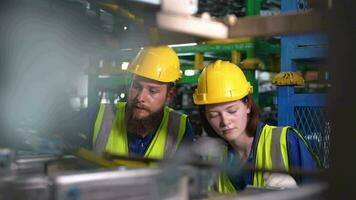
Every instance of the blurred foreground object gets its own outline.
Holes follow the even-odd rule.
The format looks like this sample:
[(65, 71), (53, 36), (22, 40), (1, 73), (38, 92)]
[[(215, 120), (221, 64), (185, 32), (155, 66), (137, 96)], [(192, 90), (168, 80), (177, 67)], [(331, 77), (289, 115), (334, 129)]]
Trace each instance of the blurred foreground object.
[[(248, 186), (236, 195), (225, 195), (208, 192), (208, 186), (212, 183), (212, 179), (217, 176), (219, 167), (216, 163), (197, 160), (195, 156), (207, 156), (206, 152), (200, 151), (208, 144), (217, 144), (208, 152), (212, 155), (219, 155), (218, 141), (213, 141), (208, 138), (203, 138), (192, 154), (181, 152), (176, 159), (164, 160), (157, 163), (153, 159), (132, 158), (110, 154), (100, 155), (82, 148), (75, 156), (38, 156), (12, 157), (12, 161), (7, 163), (12, 165), (11, 176), (0, 176), (0, 199), (30, 199), (43, 200), (52, 199), (57, 200), (84, 199), (158, 199), (252, 199), (324, 199), (323, 194), (328, 186), (323, 183), (304, 185), (297, 189), (281, 190), (276, 183), (277, 179), (281, 180), (281, 176), (273, 174), (269, 177), (271, 184), (268, 188), (259, 188)], [(148, 163), (155, 164), (147, 167)]]
[[(233, 15), (229, 15), (219, 18), (211, 17), (211, 14), (207, 12), (202, 13), (200, 16), (194, 15), (198, 9), (193, 0), (191, 4), (186, 1), (177, 1), (173, 3), (171, 0), (163, 0), (162, 2), (161, 11), (157, 13), (157, 23), (160, 28), (178, 32), (186, 33), (203, 37), (220, 39), (242, 37), (272, 36), (279, 35), (300, 33), (313, 32), (319, 31), (323, 29), (321, 21), (322, 17), (321, 14), (316, 11), (308, 11), (271, 15), (273, 16), (250, 16), (239, 18)], [(184, 6), (186, 8), (185, 12), (182, 11)]]
[(283, 189), (288, 188), (298, 188), (298, 186), (296, 182), (292, 176), (286, 174), (276, 173), (264, 173), (264, 177), (266, 185), (266, 187), (274, 187)]

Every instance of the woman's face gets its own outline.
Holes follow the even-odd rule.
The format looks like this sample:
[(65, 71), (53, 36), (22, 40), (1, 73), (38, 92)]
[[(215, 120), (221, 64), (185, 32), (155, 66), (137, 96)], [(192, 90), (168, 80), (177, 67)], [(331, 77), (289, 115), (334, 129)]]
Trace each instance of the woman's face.
[(246, 135), (246, 132), (245, 132), (248, 119), (248, 114), (250, 113), (250, 109), (246, 104), (240, 100), (229, 102), (224, 103), (210, 104), (205, 106), (205, 114), (208, 121), (211, 126), (217, 134), (228, 142), (234, 141), (242, 135)]

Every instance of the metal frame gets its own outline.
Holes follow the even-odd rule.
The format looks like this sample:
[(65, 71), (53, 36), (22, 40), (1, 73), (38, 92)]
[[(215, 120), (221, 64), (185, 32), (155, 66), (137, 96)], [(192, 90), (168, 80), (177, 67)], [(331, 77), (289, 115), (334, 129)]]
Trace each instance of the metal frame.
[[(317, 119), (305, 120), (302, 124), (296, 121), (299, 108), (306, 108), (311, 109), (315, 108), (326, 107), (327, 94), (307, 93), (296, 93), (294, 85), (290, 86), (277, 86), (277, 93), (278, 117), (278, 126), (284, 126), (289, 125), (301, 129), (302, 134), (307, 138), (312, 147), (320, 156), (325, 168), (328, 165), (325, 156), (326, 149), (320, 149), (320, 145), (315, 142), (314, 133), (311, 132), (311, 126)], [(324, 36), (320, 34), (305, 34), (301, 36), (281, 36), (281, 72), (293, 72), (297, 70), (296, 61), (305, 60), (316, 60), (324, 58), (326, 54), (326, 40)], [(293, 11), (298, 10), (298, 0), (282, 0), (282, 12)], [(318, 139), (318, 143), (323, 142)]]

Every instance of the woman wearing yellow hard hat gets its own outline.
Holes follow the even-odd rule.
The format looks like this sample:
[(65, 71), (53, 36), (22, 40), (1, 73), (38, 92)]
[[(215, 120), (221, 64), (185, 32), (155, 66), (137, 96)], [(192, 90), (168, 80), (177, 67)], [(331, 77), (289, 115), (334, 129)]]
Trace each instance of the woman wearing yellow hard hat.
[[(203, 127), (209, 136), (218, 137), (222, 139), (227, 143), (223, 157), (224, 161), (238, 160), (238, 163), (259, 169), (266, 170), (277, 170), (288, 171), (293, 169), (316, 170), (319, 166), (319, 160), (306, 141), (300, 133), (295, 129), (291, 127), (278, 127), (265, 124), (259, 121), (259, 110), (251, 95), (253, 88), (239, 67), (227, 61), (218, 60), (206, 66), (200, 75), (197, 87), (193, 95), (194, 103), (198, 105)], [(233, 193), (244, 188), (246, 184), (258, 187), (274, 186), (277, 187), (297, 187), (297, 185), (308, 181), (306, 177), (296, 176), (290, 176), (286, 174), (269, 173), (256, 170), (247, 172), (241, 176), (235, 176), (226, 172), (220, 174), (217, 186), (219, 192), (226, 193)]]

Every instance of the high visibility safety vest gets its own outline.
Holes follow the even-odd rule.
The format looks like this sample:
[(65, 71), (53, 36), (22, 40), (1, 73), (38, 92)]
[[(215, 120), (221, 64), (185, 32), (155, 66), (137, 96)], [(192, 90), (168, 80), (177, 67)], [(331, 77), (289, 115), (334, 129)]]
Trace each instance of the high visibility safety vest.
[[(301, 139), (306, 145), (310, 152), (312, 152), (308, 144), (302, 135), (295, 129), (291, 127), (280, 127), (265, 125), (262, 130), (260, 135), (258, 139), (256, 148), (254, 152), (255, 164), (255, 169), (278, 170), (282, 170), (289, 171), (289, 163), (287, 143), (287, 132), (289, 128), (292, 128), (294, 131)], [(223, 173), (219, 177), (219, 183), (218, 188), (219, 192), (224, 193), (236, 193), (236, 190), (228, 176)], [(254, 172), (253, 177), (253, 181), (252, 185), (256, 187), (265, 187), (265, 181), (263, 176), (263, 172)]]
[[(221, 193), (232, 194), (237, 192), (237, 191), (234, 186), (227, 174), (225, 172), (221, 172), (221, 173), (218, 178), (218, 192)], [(225, 151), (226, 155), (225, 157), (227, 157), (227, 147)]]
[[(99, 110), (97, 118), (94, 127), (93, 145), (95, 151), (100, 152), (106, 151), (114, 154), (127, 155), (129, 154), (128, 140), (126, 127), (124, 122), (126, 102), (120, 102), (114, 105), (101, 104)], [(166, 106), (164, 112), (162, 120), (157, 130), (144, 155), (145, 158), (162, 159), (173, 155), (176, 151), (185, 133), (187, 119), (187, 115), (178, 112)]]

